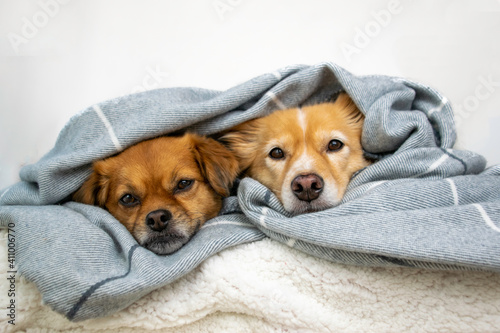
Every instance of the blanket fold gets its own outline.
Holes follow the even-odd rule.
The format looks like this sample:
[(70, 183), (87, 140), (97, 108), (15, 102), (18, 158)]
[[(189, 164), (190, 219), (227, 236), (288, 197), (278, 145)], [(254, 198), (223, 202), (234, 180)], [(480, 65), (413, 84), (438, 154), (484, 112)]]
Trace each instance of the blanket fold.
[[(107, 315), (124, 308), (153, 290), (177, 280), (210, 256), (229, 247), (269, 237), (312, 255), (341, 263), (375, 266), (403, 266), (436, 269), (475, 269), (500, 272), (500, 166), (486, 167), (486, 160), (476, 153), (452, 149), (456, 138), (452, 109), (447, 99), (431, 88), (405, 79), (385, 76), (355, 76), (331, 62), (313, 66), (293, 66), (260, 76), (222, 92), (193, 88), (160, 89), (127, 96), (94, 105), (74, 116), (62, 130), (53, 149), (38, 162), (24, 167), (20, 172), (21, 182), (0, 192), (0, 226), (14, 229), (16, 234), (16, 260), (18, 271), (35, 284), (41, 292), (45, 303), (71, 320), (77, 321)], [(328, 210), (290, 217), (275, 196), (266, 188), (252, 179), (242, 179), (237, 196), (226, 198), (221, 215), (207, 222), (188, 244), (172, 255), (158, 256), (139, 246), (125, 228), (102, 208), (66, 201), (90, 174), (92, 161), (112, 155), (142, 140), (186, 129), (208, 135), (218, 133), (244, 121), (269, 114), (275, 110), (329, 100), (340, 91), (346, 91), (365, 115), (362, 143), (367, 155), (377, 159), (376, 163), (358, 172), (351, 181), (341, 204)]]

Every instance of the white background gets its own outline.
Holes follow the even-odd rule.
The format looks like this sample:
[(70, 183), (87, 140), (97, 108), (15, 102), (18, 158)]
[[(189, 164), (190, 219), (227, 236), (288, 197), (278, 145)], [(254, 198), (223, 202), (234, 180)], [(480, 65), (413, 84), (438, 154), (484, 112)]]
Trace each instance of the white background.
[(355, 74), (382, 74), (405, 77), (434, 87), (448, 98), (457, 111), (461, 109), (458, 147), (478, 152), (487, 157), (490, 166), (500, 162), (500, 0), (471, 1), (389, 1), (323, 1), (207, 0), (185, 1), (133, 0), (0, 0), (0, 189), (15, 183), (21, 166), (36, 161), (51, 149), (60, 130), (72, 115), (96, 103), (143, 89), (180, 86), (192, 86), (223, 90), (261, 74), (294, 64), (314, 64), (325, 61), (335, 62)]

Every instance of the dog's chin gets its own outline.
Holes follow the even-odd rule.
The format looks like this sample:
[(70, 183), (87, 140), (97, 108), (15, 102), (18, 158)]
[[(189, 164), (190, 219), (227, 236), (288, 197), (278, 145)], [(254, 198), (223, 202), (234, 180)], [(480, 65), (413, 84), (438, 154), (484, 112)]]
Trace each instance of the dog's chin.
[(311, 202), (301, 201), (297, 201), (289, 207), (284, 207), (288, 212), (294, 216), (303, 214), (307, 213), (311, 213), (321, 211), (337, 206), (339, 203), (338, 201), (332, 202), (320, 201), (316, 202), (316, 200)]
[(163, 235), (161, 234), (157, 235), (153, 235), (147, 238), (141, 245), (151, 251), (159, 255), (165, 255), (173, 253), (181, 248), (185, 244), (189, 241), (191, 237), (175, 233), (176, 234), (167, 234)]

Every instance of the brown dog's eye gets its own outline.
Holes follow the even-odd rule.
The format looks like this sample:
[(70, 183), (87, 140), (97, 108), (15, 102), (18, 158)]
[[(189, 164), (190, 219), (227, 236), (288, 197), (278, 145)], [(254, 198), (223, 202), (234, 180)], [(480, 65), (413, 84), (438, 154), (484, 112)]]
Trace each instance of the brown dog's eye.
[(134, 196), (130, 194), (126, 194), (120, 198), (120, 203), (125, 206), (129, 207), (137, 205), (139, 202), (139, 200)]
[(269, 156), (274, 159), (280, 159), (284, 158), (284, 153), (281, 148), (275, 147), (277, 148), (274, 148), (270, 151)]
[(177, 185), (177, 190), (185, 190), (187, 189), (193, 184), (193, 180), (187, 180), (183, 179), (185, 180), (180, 180), (178, 184)]
[(331, 140), (328, 145), (328, 151), (337, 151), (341, 149), (344, 145), (341, 141), (334, 139), (335, 140)]

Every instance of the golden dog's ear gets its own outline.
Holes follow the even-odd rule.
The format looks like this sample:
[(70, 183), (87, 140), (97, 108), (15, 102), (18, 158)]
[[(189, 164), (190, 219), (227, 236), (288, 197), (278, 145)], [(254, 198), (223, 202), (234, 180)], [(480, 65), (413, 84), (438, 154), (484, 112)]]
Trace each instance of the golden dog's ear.
[(248, 169), (255, 159), (258, 148), (258, 141), (260, 125), (260, 119), (255, 119), (236, 126), (231, 129), (221, 137), (218, 139), (234, 153), (238, 161), (239, 167), (238, 173), (240, 173)]
[(73, 200), (82, 203), (104, 207), (108, 195), (110, 179), (108, 175), (109, 175), (109, 171), (107, 167), (109, 163), (105, 160), (103, 161), (98, 161), (93, 164), (93, 171), (89, 178), (85, 181), (83, 185), (73, 194)]
[(193, 143), (193, 153), (196, 160), (200, 167), (202, 174), (209, 183), (216, 193), (224, 197), (228, 196), (230, 192), (233, 183), (236, 178), (238, 170), (238, 163), (236, 159), (230, 151), (220, 143), (210, 138), (206, 138), (195, 134), (189, 134)]
[(364, 115), (357, 107), (354, 102), (347, 93), (340, 93), (334, 103), (342, 109), (347, 115), (352, 125), (356, 125), (362, 127), (364, 119)]

